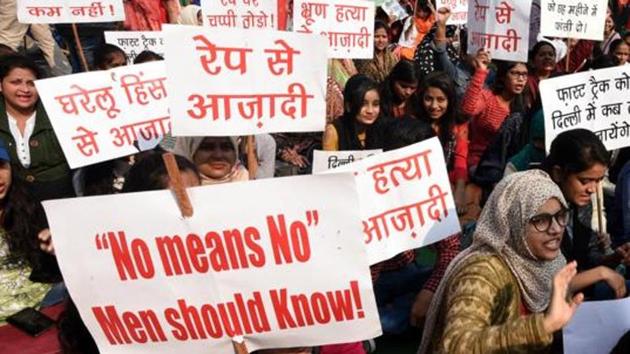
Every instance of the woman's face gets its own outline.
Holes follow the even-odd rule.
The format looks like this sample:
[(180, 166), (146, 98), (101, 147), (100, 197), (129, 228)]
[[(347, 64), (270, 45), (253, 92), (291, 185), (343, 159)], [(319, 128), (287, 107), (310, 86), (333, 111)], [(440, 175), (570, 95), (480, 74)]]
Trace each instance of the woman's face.
[(375, 31), (374, 36), (374, 47), (377, 52), (380, 52), (385, 50), (389, 43), (389, 40), (387, 32), (384, 28), (380, 28)]
[(554, 70), (555, 64), (555, 53), (554, 48), (550, 45), (543, 45), (538, 51), (534, 57), (534, 66), (537, 72), (543, 72), (550, 73)]
[(0, 200), (4, 200), (11, 186), (12, 181), (11, 168), (11, 164), (7, 161), (2, 161), (0, 164)]
[(206, 137), (202, 142), (193, 156), (193, 161), (201, 174), (213, 179), (221, 179), (227, 176), (232, 170), (236, 162), (236, 152), (232, 143), (228, 137)]
[(378, 91), (374, 89), (366, 92), (362, 106), (356, 118), (359, 123), (366, 125), (370, 125), (374, 123), (378, 117), (380, 112), (380, 97)]
[(515, 65), (515, 66), (508, 70), (505, 80), (505, 90), (513, 95), (518, 95), (522, 93), (526, 86), (527, 82), (528, 69), (525, 64), (520, 63)]
[(38, 93), (34, 84), (36, 77), (34, 73), (31, 70), (23, 68), (15, 68), (1, 81), (1, 90), (7, 105), (19, 110), (34, 110), (38, 97)]
[(424, 93), (422, 98), (423, 102), (422, 102), (425, 110), (431, 119), (437, 120), (443, 117), (447, 110), (449, 105), (448, 99), (446, 95), (440, 88), (434, 87), (428, 87)]
[(614, 49), (616, 50), (612, 53), (616, 59), (618, 63), (619, 66), (624, 65), (627, 63), (630, 56), (630, 47), (627, 43), (623, 42), (622, 42)]
[(582, 172), (569, 174), (565, 176), (562, 173), (559, 167), (554, 167), (554, 179), (559, 184), (565, 198), (569, 202), (579, 207), (583, 207), (587, 205), (591, 202), (591, 195), (596, 192), (598, 183), (604, 178), (606, 171), (606, 166), (599, 163), (597, 163), (590, 168)]
[[(561, 243), (567, 219), (568, 213), (557, 199), (551, 198), (540, 207), (535, 215), (529, 221), (526, 228), (526, 241), (530, 251), (539, 260), (550, 261), (555, 259), (559, 255)], [(557, 220), (564, 220), (562, 224)]]
[(104, 66), (99, 69), (103, 70), (107, 70), (119, 67), (124, 66), (127, 64), (126, 57), (121, 53), (116, 51), (116, 52), (111, 53), (107, 58), (107, 62)]
[(611, 16), (607, 16), (605, 23), (605, 27), (604, 31), (605, 35), (609, 35), (613, 31), (614, 27), (614, 22)]
[(394, 81), (393, 87), (395, 95), (403, 102), (404, 102), (416, 92), (418, 84), (414, 83), (410, 83), (401, 81)]

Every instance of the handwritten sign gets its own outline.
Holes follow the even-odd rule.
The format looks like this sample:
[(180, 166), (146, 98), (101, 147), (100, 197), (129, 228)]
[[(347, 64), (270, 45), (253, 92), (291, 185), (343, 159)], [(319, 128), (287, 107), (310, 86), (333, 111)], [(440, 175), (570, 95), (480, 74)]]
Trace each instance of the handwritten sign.
[(314, 150), (313, 155), (313, 174), (315, 174), (340, 167), (354, 162), (359, 161), (382, 152), (381, 148), (376, 150), (342, 151), (328, 151)]
[[(320, 176), (305, 176), (192, 188), (188, 191), (195, 215), (184, 220), (170, 191), (161, 191), (48, 201), (44, 205), (55, 241), (56, 254), (67, 286), (87, 327), (103, 353), (151, 352), (201, 354), (234, 353), (230, 339), (242, 335), (250, 351), (266, 348), (306, 346), (361, 341), (381, 334), (365, 248), (360, 239), (358, 204), (354, 179), (350, 174)], [(244, 197), (253, 202), (252, 195), (257, 201), (248, 207), (243, 208)]]
[(437, 0), (437, 4), (436, 8), (438, 9), (444, 7), (448, 7), (451, 11), (451, 15), (448, 21), (447, 25), (458, 25), (467, 24), (468, 20), (468, 12), (469, 0)]
[(469, 29), (468, 40), (468, 53), (473, 54), (483, 48), (491, 53), (493, 58), (512, 61), (528, 62), (529, 22), (532, 0), (471, 0), (468, 4), (468, 25)]
[(146, 50), (149, 50), (161, 56), (164, 56), (164, 46), (161, 32), (153, 31), (106, 31), (104, 32), (106, 44), (107, 43), (118, 46), (120, 48), (125, 52), (129, 63), (133, 62), (137, 56), (137, 55)]
[(591, 0), (587, 1), (573, 0), (547, 0), (541, 2), (541, 32), (544, 36), (566, 38), (584, 39), (600, 41), (604, 39), (604, 28), (607, 9), (608, 1), (604, 0)]
[(588, 129), (594, 132), (609, 150), (630, 146), (630, 103), (627, 99), (627, 93), (630, 88), (630, 67), (625, 66), (616, 67), (562, 76), (541, 81), (540, 89), (545, 115), (545, 134), (546, 146), (548, 151), (553, 140), (557, 135), (564, 131), (580, 128)]
[(451, 190), (441, 145), (436, 137), (404, 148), (379, 154), (334, 170), (334, 172), (353, 172), (356, 178), (360, 204), (360, 211), (363, 228), (363, 240), (367, 248), (369, 263), (374, 264), (386, 260), (401, 252), (428, 245), (460, 232), (460, 227)]
[(98, 22), (107, 22), (124, 21), (125, 14), (122, 0), (101, 0), (97, 1), (93, 0), (17, 0), (18, 9), (17, 13), (19, 22), (24, 23), (75, 23)]
[(170, 119), (168, 111), (165, 70), (163, 62), (153, 62), (143, 64), (117, 68), (109, 71), (100, 71), (70, 75), (36, 81), (36, 86), (71, 169), (139, 152), (133, 143), (140, 140), (153, 140), (170, 132)]
[(574, 316), (569, 323), (563, 330), (563, 341), (564, 353), (569, 354), (579, 354), (610, 353), (621, 338), (630, 328), (630, 298), (602, 301), (591, 301), (585, 302), (579, 306)]
[(325, 125), (325, 102), (326, 72), (325, 41), (321, 37), (278, 31), (257, 31), (234, 29), (217, 29), (182, 26), (164, 26), (163, 31), (165, 37), (167, 70), (171, 94), (170, 103), (174, 135), (196, 136), (203, 135), (215, 136), (261, 134), (267, 132), (289, 132), (322, 131)]
[(278, 6), (277, 1), (261, 0), (202, 0), (201, 2), (204, 25), (215, 28), (273, 29), (277, 27), (278, 11)]
[(320, 33), (328, 39), (328, 58), (356, 58), (371, 59), (373, 55), (374, 22), (375, 12), (374, 2), (363, 0), (295, 0), (293, 13), (294, 31), (301, 33)]
[(382, 10), (389, 16), (389, 21), (393, 22), (407, 18), (409, 15), (403, 6), (399, 2), (398, 0), (386, 0), (381, 6)]

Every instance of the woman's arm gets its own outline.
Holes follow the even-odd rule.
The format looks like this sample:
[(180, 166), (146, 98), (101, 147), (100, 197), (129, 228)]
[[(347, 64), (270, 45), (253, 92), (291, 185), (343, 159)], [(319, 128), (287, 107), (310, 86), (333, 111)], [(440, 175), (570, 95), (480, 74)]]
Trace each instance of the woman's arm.
[(338, 138), (338, 134), (333, 124), (327, 124), (325, 130), (322, 143), (323, 150), (328, 151), (338, 151), (339, 149)]

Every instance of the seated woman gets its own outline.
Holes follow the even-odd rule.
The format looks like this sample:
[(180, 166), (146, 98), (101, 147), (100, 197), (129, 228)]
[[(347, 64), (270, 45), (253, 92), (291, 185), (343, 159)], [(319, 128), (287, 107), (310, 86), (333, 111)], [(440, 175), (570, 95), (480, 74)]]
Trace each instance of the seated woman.
[(176, 141), (174, 153), (186, 157), (197, 167), (201, 180), (201, 185), (206, 185), (248, 180), (250, 176), (248, 172), (238, 159), (239, 154), (238, 143), (236, 137), (179, 137)]
[(443, 72), (435, 72), (426, 76), (410, 103), (410, 111), (413, 116), (431, 127), (443, 147), (450, 182), (453, 187), (455, 203), (459, 214), (465, 214), (466, 208), (465, 189), (468, 178), (467, 162), (468, 154), (468, 123), (457, 110), (458, 105), (453, 80)]
[(365, 75), (380, 84), (389, 74), (398, 61), (389, 47), (389, 26), (382, 21), (376, 20), (374, 26), (374, 54), (372, 59), (355, 60), (355, 65), (359, 73)]
[(420, 78), (420, 73), (413, 62), (406, 60), (400, 60), (393, 68), (385, 80), (382, 82), (380, 92), (382, 112), (385, 116), (393, 118), (399, 118), (403, 116), (407, 113), (407, 102), (416, 91), (418, 87)]
[(44, 108), (40, 101), (34, 81), (41, 77), (37, 66), (27, 58), (20, 56), (10, 56), (3, 58), (0, 62), (0, 86), (2, 93), (0, 100), (0, 138), (7, 143), (15, 176), (19, 179), (27, 182), (28, 188), (34, 198), (41, 200), (70, 197), (74, 196), (71, 171), (63, 153), (50, 121)]
[[(458, 254), (460, 247), (459, 233), (428, 246), (436, 252), (436, 262), (431, 266), (419, 266), (416, 262), (416, 250), (412, 249), (401, 253), (388, 260), (375, 264), (370, 267), (379, 314), (383, 332), (389, 334), (403, 334), (409, 329), (411, 325), (420, 327), (423, 323), (433, 296), (444, 273), (452, 260)], [(388, 151), (405, 147), (432, 137), (436, 134), (431, 126), (413, 118), (406, 118), (393, 121), (385, 128), (384, 150)]]
[(381, 110), (381, 103), (377, 85), (374, 81), (363, 75), (358, 75), (351, 77), (348, 81), (344, 90), (344, 114), (332, 124), (327, 125), (323, 138), (323, 149), (329, 151), (374, 149), (381, 148), (381, 142), (382, 124), (386, 119), (382, 117)]
[(11, 167), (9, 155), (4, 143), (0, 140), (0, 212), (1, 216), (0, 221), (0, 325), (5, 323), (7, 317), (27, 307), (37, 307), (41, 306), (52, 287), (49, 283), (61, 281), (61, 277), (54, 257), (44, 253), (39, 248), (37, 239), (39, 231), (45, 228), (45, 216), (39, 204), (30, 200), (23, 182), (14, 177), (15, 172)]
[(630, 248), (630, 243), (619, 245), (613, 250), (607, 242), (610, 236), (594, 232), (590, 227), (590, 222), (584, 222), (582, 215), (586, 207), (591, 204), (591, 197), (596, 191), (600, 182), (604, 179), (609, 163), (609, 157), (608, 152), (600, 140), (593, 132), (583, 129), (576, 129), (560, 133), (553, 141), (548, 155), (544, 161), (542, 167), (552, 178), (562, 191), (571, 208), (571, 219), (562, 242), (562, 253), (568, 259), (577, 261), (580, 270), (572, 285), (574, 289), (583, 289), (599, 282), (593, 292), (584, 292), (598, 300), (624, 297), (626, 293), (626, 284), (622, 276), (613, 270), (621, 261), (630, 262), (627, 252)]
[(501, 181), (491, 195), (483, 211), (476, 229), (472, 246), (457, 257), (447, 271), (435, 294), (425, 326), (419, 353), (485, 353), (514, 352), (531, 353), (547, 349), (552, 342), (552, 334), (566, 325), (583, 299), (582, 293), (567, 299), (570, 281), (576, 273), (576, 263), (567, 264), (560, 251), (561, 239), (570, 214), (561, 191), (545, 172), (537, 170), (512, 174)]

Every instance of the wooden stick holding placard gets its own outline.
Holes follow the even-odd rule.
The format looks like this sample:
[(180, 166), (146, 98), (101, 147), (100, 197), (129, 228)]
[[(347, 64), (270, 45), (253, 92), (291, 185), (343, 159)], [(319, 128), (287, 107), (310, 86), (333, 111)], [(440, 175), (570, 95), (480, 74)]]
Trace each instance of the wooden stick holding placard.
[(250, 180), (254, 180), (256, 176), (258, 167), (258, 162), (256, 150), (256, 143), (255, 136), (252, 135), (247, 137), (246, 149), (247, 153), (247, 167), (249, 174)]
[(567, 40), (567, 51), (565, 63), (565, 72), (568, 73), (570, 69), (570, 62), (571, 46), (570, 44), (571, 40), (569, 37)]
[(162, 155), (169, 177), (171, 187), (175, 195), (179, 207), (183, 217), (193, 217), (193, 208), (183, 183), (180, 171), (173, 153), (165, 153)]
[(77, 53), (81, 61), (83, 67), (86, 72), (90, 71), (80, 40), (78, 33), (77, 27), (75, 23), (72, 23), (71, 25)]
[(598, 225), (598, 232), (605, 234), (607, 230), (604, 222), (603, 211), (603, 183), (599, 181), (597, 185), (596, 196), (597, 219)]
[(249, 354), (248, 350), (245, 344), (244, 339), (243, 341), (241, 337), (241, 341), (239, 342), (234, 339), (233, 338), (232, 342), (234, 349), (235, 354)]

